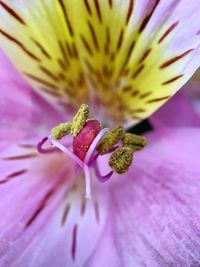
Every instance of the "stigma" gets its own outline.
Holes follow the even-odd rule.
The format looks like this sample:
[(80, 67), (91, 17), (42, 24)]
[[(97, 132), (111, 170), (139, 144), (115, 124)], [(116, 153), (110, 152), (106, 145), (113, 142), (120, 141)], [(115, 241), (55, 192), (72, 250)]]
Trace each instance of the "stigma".
[[(40, 153), (51, 153), (57, 150), (60, 150), (72, 158), (75, 162), (79, 171), (83, 170), (85, 178), (85, 198), (91, 198), (91, 169), (93, 169), (99, 181), (104, 182), (111, 178), (113, 173), (122, 174), (127, 172), (133, 161), (134, 153), (144, 148), (147, 143), (146, 137), (136, 135), (131, 133), (126, 133), (125, 129), (120, 124), (111, 129), (101, 127), (101, 124), (98, 120), (89, 118), (89, 107), (83, 103), (71, 121), (64, 122), (52, 128), (49, 136), (44, 138), (38, 143), (37, 148)], [(108, 165), (110, 166), (110, 170), (105, 176), (101, 175), (97, 162), (98, 157), (100, 157), (109, 153), (109, 158)], [(62, 140), (66, 135), (71, 135), (73, 139), (72, 144), (69, 146), (63, 144)], [(42, 147), (48, 140), (51, 145), (51, 148), (45, 149)]]

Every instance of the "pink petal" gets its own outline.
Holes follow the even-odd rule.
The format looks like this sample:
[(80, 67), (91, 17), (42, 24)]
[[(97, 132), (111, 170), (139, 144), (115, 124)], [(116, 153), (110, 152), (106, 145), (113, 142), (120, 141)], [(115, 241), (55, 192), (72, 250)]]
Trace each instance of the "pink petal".
[(73, 162), (63, 154), (58, 153), (42, 156), (38, 154), (32, 146), (36, 141), (32, 139), (32, 143), (23, 143), (16, 147), (12, 147), (0, 153), (0, 167), (1, 171), (0, 186), (0, 266), (31, 267), (44, 267), (46, 266), (53, 267), (57, 266), (62, 267), (68, 266), (73, 267), (82, 266), (94, 250), (103, 230), (106, 221), (108, 208), (106, 203), (109, 203), (107, 194), (99, 193), (99, 189), (93, 186), (93, 197), (91, 201), (84, 198), (85, 191), (84, 180), (82, 176), (76, 177)]
[(25, 139), (29, 137), (33, 136), (37, 134), (41, 134), (41, 136), (49, 130), (57, 122), (62, 120), (64, 118), (52, 107), (51, 107), (35, 93), (32, 90), (25, 82), (9, 62), (1, 50), (0, 53), (0, 79), (1, 89), (0, 106), (1, 110), (0, 115), (0, 124), (1, 130), (0, 134), (1, 144), (1, 148), (5, 146), (9, 142), (15, 143), (19, 140)]
[[(126, 177), (113, 177), (113, 180), (119, 179), (119, 183), (112, 186), (111, 196), (112, 202), (112, 206), (110, 210), (112, 215), (112, 238), (109, 233), (104, 235), (101, 242), (95, 252), (86, 265), (98, 267), (117, 266), (135, 267), (146, 266), (150, 267), (173, 266), (179, 267), (200, 266), (200, 174), (199, 161), (200, 141), (199, 137), (200, 133), (199, 129), (185, 128), (180, 129), (164, 130), (149, 134), (149, 145), (141, 152), (135, 155), (135, 160), (133, 165)], [(120, 262), (120, 258), (122, 261), (121, 265), (114, 264)], [(106, 248), (112, 250), (106, 252)], [(112, 259), (111, 254), (115, 257)], [(104, 250), (104, 254), (100, 253)]]
[[(200, 117), (195, 110), (194, 106), (191, 100), (184, 93), (180, 92), (179, 92), (173, 97), (163, 106), (151, 116), (150, 120), (152, 124), (155, 128), (162, 127), (181, 127), (188, 126), (199, 127), (200, 125)], [(190, 89), (189, 87), (188, 90)]]

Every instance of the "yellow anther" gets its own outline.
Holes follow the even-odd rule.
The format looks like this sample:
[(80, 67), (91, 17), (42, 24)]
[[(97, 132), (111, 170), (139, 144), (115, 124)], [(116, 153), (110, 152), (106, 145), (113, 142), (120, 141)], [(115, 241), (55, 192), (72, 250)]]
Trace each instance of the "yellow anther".
[(66, 135), (70, 133), (71, 127), (71, 123), (69, 122), (64, 122), (66, 123), (62, 123), (51, 129), (51, 136), (55, 139), (60, 139)]
[(97, 148), (97, 149), (101, 155), (105, 154), (106, 153), (113, 148), (115, 144), (116, 144), (120, 141), (124, 134), (124, 128), (121, 126), (116, 126), (116, 127), (111, 129), (101, 140)]
[(136, 135), (136, 134), (129, 133), (125, 133), (122, 139), (122, 142), (124, 146), (128, 146), (128, 147), (132, 148), (133, 151), (137, 151), (142, 149), (143, 148), (144, 148), (147, 143), (147, 139), (145, 137)]
[(133, 159), (133, 153), (132, 149), (128, 147), (123, 146), (118, 148), (111, 154), (109, 161), (109, 165), (116, 173), (121, 174), (122, 174), (128, 171), (129, 168), (132, 163)]
[(74, 137), (77, 136), (82, 129), (85, 123), (89, 117), (89, 108), (86, 104), (82, 104), (73, 119), (71, 129), (71, 133)]

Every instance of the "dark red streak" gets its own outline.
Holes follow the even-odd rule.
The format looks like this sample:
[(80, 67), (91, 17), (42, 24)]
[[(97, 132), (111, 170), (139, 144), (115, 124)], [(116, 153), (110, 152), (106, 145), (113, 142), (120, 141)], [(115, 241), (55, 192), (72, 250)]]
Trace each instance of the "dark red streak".
[(101, 12), (99, 4), (99, 1), (98, 0), (94, 0), (95, 5), (98, 17), (100, 22), (102, 22)]
[(91, 9), (89, 5), (88, 0), (84, 0), (84, 3), (87, 10), (90, 15), (92, 15)]
[(34, 153), (32, 153), (30, 154), (20, 155), (16, 156), (12, 156), (3, 158), (3, 160), (20, 160), (33, 158), (38, 157), (38, 154)]
[(42, 61), (31, 52), (19, 41), (12, 36), (5, 32), (1, 29), (0, 28), (0, 33), (2, 33), (4, 37), (5, 37), (9, 40), (16, 44), (19, 47), (29, 56), (33, 59), (38, 62), (40, 62)]
[(171, 96), (167, 96), (165, 97), (157, 98), (146, 101), (146, 103), (153, 103), (165, 100), (169, 98)]
[(65, 19), (69, 32), (72, 37), (73, 35), (73, 31), (71, 25), (69, 21), (68, 15), (64, 4), (63, 1), (64, 0), (59, 0), (60, 5), (64, 15)]
[(6, 4), (4, 2), (0, 1), (0, 5), (14, 18), (19, 22), (24, 25), (26, 25), (25, 21), (10, 7)]
[(128, 24), (130, 18), (133, 11), (134, 4), (134, 0), (130, 0), (128, 12), (126, 20), (126, 24)]
[(184, 76), (184, 74), (180, 74), (182, 75), (179, 75), (162, 83), (162, 85), (165, 85), (173, 83), (173, 82), (178, 80), (179, 79)]
[(139, 32), (140, 33), (145, 29), (152, 16), (158, 5), (160, 1), (161, 0), (157, 0), (155, 4), (152, 9), (152, 10), (145, 18), (142, 23), (140, 27)]
[(159, 44), (174, 30), (178, 24), (179, 22), (178, 21), (176, 22), (169, 27), (159, 40), (158, 43)]
[(161, 65), (160, 68), (161, 69), (165, 68), (171, 65), (177, 61), (181, 59), (187, 55), (195, 49), (191, 49), (189, 50), (188, 50), (181, 54), (173, 58), (172, 58)]
[(77, 239), (77, 225), (74, 225), (73, 231), (72, 234), (72, 243), (71, 252), (72, 258), (75, 262), (76, 253), (76, 249)]

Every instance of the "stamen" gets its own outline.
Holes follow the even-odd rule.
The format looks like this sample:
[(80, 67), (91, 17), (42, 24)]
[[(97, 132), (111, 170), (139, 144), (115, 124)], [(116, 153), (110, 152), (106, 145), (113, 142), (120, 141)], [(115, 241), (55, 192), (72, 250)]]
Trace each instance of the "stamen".
[(136, 135), (136, 134), (129, 133), (125, 133), (122, 139), (122, 141), (123, 145), (129, 147), (134, 151), (138, 151), (142, 149), (146, 146), (147, 142), (147, 139), (145, 137)]
[(117, 148), (111, 155), (109, 161), (109, 165), (116, 173), (121, 174), (122, 174), (128, 171), (128, 169), (132, 163), (133, 159), (133, 151), (132, 149), (128, 147), (122, 147), (124, 146)]
[(114, 171), (110, 171), (109, 173), (105, 175), (101, 175), (98, 167), (96, 161), (94, 163), (94, 167), (95, 173), (97, 177), (99, 180), (99, 181), (104, 182), (105, 182), (113, 175)]
[(123, 136), (125, 131), (123, 127), (121, 126), (117, 126), (108, 131), (108, 132), (102, 139), (99, 144), (98, 148), (97, 148), (101, 155), (105, 154), (110, 150), (120, 141)]
[[(88, 120), (89, 116), (89, 108), (87, 105), (83, 104), (79, 109), (72, 122), (67, 122), (59, 124), (51, 130), (51, 135), (42, 139), (42, 141), (38, 143), (37, 148), (40, 153), (49, 153), (57, 150), (58, 149), (62, 151), (73, 159), (76, 164), (75, 171), (79, 172), (82, 167), (85, 175), (85, 197), (89, 199), (91, 196), (91, 176), (89, 167), (93, 167), (97, 177), (101, 182), (105, 182), (112, 176), (114, 172), (121, 174), (127, 172), (133, 160), (133, 156), (134, 152), (142, 149), (147, 143), (146, 138), (130, 133), (125, 133), (123, 126), (116, 126), (110, 130), (106, 128), (102, 129), (99, 120)], [(105, 175), (101, 175), (99, 168), (97, 165), (97, 158), (101, 155), (107, 154), (107, 153), (111, 154), (109, 161), (109, 166), (113, 169)], [(58, 141), (60, 139), (69, 133), (73, 135), (72, 151)], [(49, 149), (43, 149), (43, 145), (49, 140), (54, 147)]]
[(98, 143), (101, 139), (103, 135), (104, 136), (108, 131), (108, 128), (105, 128), (101, 130), (95, 138), (90, 146), (90, 147), (85, 157), (84, 161), (87, 165), (90, 162), (91, 158), (92, 155), (95, 150)]
[(84, 125), (89, 117), (89, 108), (86, 104), (82, 104), (77, 113), (73, 119), (71, 127), (71, 133), (75, 138), (83, 128)]
[(51, 137), (48, 138), (50, 139), (52, 144), (60, 150), (62, 151), (68, 155), (82, 168), (83, 168), (84, 163), (72, 152), (67, 148), (63, 145)]
[(55, 139), (60, 139), (66, 135), (69, 134), (71, 129), (72, 123), (68, 122), (64, 122), (66, 123), (62, 123), (53, 128), (52, 128), (51, 132), (51, 136)]
[(43, 145), (49, 140), (48, 137), (44, 137), (37, 145), (37, 149), (39, 153), (44, 154), (52, 153), (53, 152), (57, 150), (54, 148), (43, 149)]
[(85, 186), (86, 190), (84, 191), (86, 191), (85, 198), (86, 198), (90, 199), (91, 197), (91, 181), (89, 169), (87, 165), (88, 164), (84, 164), (83, 169), (84, 169), (85, 177)]
[(52, 138), (50, 138), (53, 145), (57, 147), (59, 149), (70, 156), (79, 166), (83, 168), (85, 176), (85, 183), (86, 193), (85, 197), (89, 199), (91, 198), (91, 190), (90, 179), (91, 181), (89, 169), (87, 165), (88, 164), (85, 164), (72, 152), (63, 145), (61, 144), (57, 141)]

